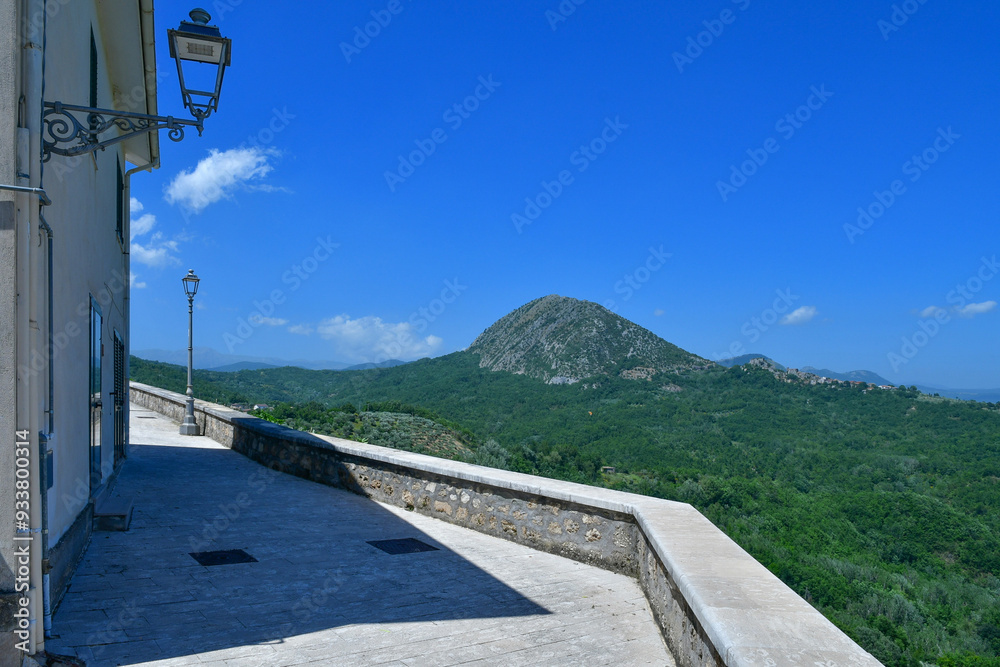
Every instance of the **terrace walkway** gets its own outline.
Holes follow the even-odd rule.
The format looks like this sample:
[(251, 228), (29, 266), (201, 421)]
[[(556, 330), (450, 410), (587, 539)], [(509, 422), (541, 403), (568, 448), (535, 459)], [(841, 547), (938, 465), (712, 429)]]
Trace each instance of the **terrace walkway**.
[[(674, 665), (640, 589), (633, 579), (378, 503), (344, 491), (268, 470), (205, 437), (178, 436), (178, 424), (154, 412), (132, 405), (130, 456), (118, 480), (117, 493), (134, 499), (135, 511), (130, 532), (96, 533), (56, 615), (47, 651), (81, 657), (90, 665), (512, 665)], [(202, 566), (190, 552), (243, 549), (257, 562)], [(367, 542), (414, 537), (438, 550), (394, 555), (378, 550)]]

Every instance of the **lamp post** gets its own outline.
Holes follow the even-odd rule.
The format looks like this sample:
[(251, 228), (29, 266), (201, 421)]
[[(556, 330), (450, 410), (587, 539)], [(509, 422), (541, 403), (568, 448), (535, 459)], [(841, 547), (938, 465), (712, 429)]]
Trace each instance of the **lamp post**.
[(194, 414), (193, 377), (193, 301), (198, 289), (200, 280), (195, 274), (193, 270), (189, 270), (188, 274), (181, 280), (189, 303), (189, 321), (187, 383), (186, 397), (187, 396), (185, 417), (183, 422), (180, 426), (180, 435), (199, 435), (199, 429)]
[[(176, 62), (183, 106), (193, 115), (194, 120), (69, 104), (59, 101), (43, 103), (42, 149), (44, 161), (48, 161), (52, 155), (73, 156), (94, 152), (142, 134), (165, 129), (173, 142), (182, 141), (186, 127), (193, 127), (202, 135), (205, 120), (218, 108), (224, 74), (231, 61), (231, 40), (222, 36), (218, 27), (209, 25), (212, 16), (202, 8), (190, 12), (191, 21), (181, 21), (178, 30), (168, 30), (169, 54)], [(101, 141), (100, 134), (117, 129), (116, 134)]]

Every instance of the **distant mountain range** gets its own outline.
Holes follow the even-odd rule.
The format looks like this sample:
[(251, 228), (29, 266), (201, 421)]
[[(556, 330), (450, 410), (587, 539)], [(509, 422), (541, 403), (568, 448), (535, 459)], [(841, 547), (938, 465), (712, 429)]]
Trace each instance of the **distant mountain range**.
[[(260, 362), (246, 361), (241, 361), (213, 368), (203, 369), (207, 370), (221, 372), (234, 372), (246, 370), (257, 370), (277, 368), (285, 366), (293, 366), (303, 368), (300, 364), (288, 362), (280, 365)], [(372, 362), (364, 363), (345, 367), (341, 369), (318, 368), (306, 369), (309, 370), (342, 370), (346, 371), (363, 370), (378, 368), (388, 368), (409, 363), (398, 359), (392, 359), (376, 363)]]
[[(1000, 388), (994, 389), (956, 389), (917, 384), (916, 387), (923, 393), (931, 395), (936, 394), (945, 397), (963, 400), (974, 400), (982, 402), (993, 402), (1000, 401)], [(797, 370), (813, 374), (822, 377), (846, 381), (859, 381), (881, 385), (891, 385), (896, 386), (896, 384), (871, 371), (863, 370), (857, 370), (845, 372), (839, 372), (828, 369), (805, 366)], [(719, 360), (718, 364), (727, 368), (748, 363), (754, 359), (765, 359), (774, 365), (777, 369), (782, 371), (787, 370), (784, 366), (772, 359), (762, 354), (747, 354), (737, 357)]]
[(223, 372), (233, 372), (247, 370), (260, 370), (265, 369), (278, 368), (278, 365), (260, 362), (246, 361), (241, 361), (217, 367), (205, 369), (203, 370), (209, 370)]
[(809, 366), (806, 366), (799, 369), (799, 370), (823, 377), (846, 381), (859, 381), (879, 385), (895, 385), (881, 376), (873, 372), (865, 370), (855, 370), (841, 373), (827, 369), (821, 369)]
[[(346, 362), (334, 361), (319, 361), (296, 359), (291, 360), (274, 357), (260, 357), (226, 354), (208, 347), (195, 347), (193, 351), (193, 360), (195, 369), (217, 369), (244, 363), (263, 364), (268, 367), (295, 366), (312, 370), (343, 370), (352, 364)], [(187, 350), (144, 349), (140, 350), (133, 349), (130, 354), (148, 360), (187, 366)], [(243, 370), (246, 368), (237, 368), (233, 367), (226, 370)]]
[[(244, 370), (257, 370), (290, 366), (313, 370), (362, 370), (374, 368), (386, 368), (404, 364), (409, 362), (396, 359), (375, 363), (352, 364), (338, 361), (320, 361), (297, 359), (290, 360), (273, 357), (256, 357), (226, 354), (207, 347), (195, 347), (193, 351), (193, 366), (197, 369), (225, 372), (232, 372)], [(187, 366), (187, 350), (144, 349), (131, 351), (132, 355), (146, 360)]]

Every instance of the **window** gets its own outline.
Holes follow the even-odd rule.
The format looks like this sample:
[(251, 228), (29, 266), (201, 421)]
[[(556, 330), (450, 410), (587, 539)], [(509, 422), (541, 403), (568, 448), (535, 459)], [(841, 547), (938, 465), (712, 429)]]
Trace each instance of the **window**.
[(97, 107), (98, 87), (97, 77), (98, 75), (98, 56), (96, 42), (92, 26), (91, 28), (90, 39), (90, 92), (89, 107)]

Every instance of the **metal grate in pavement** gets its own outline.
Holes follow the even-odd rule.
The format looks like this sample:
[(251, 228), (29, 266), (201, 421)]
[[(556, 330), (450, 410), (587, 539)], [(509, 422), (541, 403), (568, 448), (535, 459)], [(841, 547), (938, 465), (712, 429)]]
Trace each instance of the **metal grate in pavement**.
[(439, 550), (438, 548), (427, 544), (414, 538), (406, 538), (404, 539), (397, 539), (368, 541), (367, 543), (391, 555), (408, 554), (422, 552)]
[(225, 550), (201, 552), (195, 552), (189, 553), (193, 558), (203, 566), (212, 566), (219, 565), (258, 562), (255, 558), (241, 549), (236, 549), (232, 550)]

